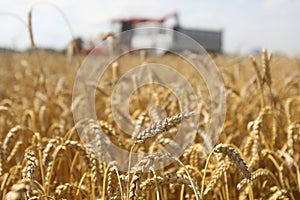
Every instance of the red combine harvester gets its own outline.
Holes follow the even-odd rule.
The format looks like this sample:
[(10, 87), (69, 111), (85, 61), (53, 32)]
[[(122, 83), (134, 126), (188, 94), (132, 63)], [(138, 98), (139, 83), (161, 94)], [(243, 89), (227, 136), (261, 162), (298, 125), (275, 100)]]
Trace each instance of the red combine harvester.
[[(113, 32), (103, 35), (102, 40), (104, 40), (110, 37), (113, 38), (113, 34), (116, 34), (134, 29), (134, 31), (127, 32), (126, 34), (121, 34), (118, 38), (118, 44), (121, 44), (129, 50), (137, 48), (141, 46), (149, 46), (144, 42), (148, 42), (151, 47), (155, 48), (155, 44), (159, 42), (164, 42), (165, 49), (170, 50), (177, 51), (181, 51), (188, 50), (194, 52), (197, 50), (191, 48), (189, 45), (184, 44), (177, 41), (175, 35), (171, 31), (157, 30), (152, 30), (155, 31), (148, 34), (140, 34), (140, 30), (134, 28), (152, 27), (167, 28), (172, 29), (179, 32), (184, 34), (190, 37), (196, 41), (204, 47), (208, 52), (217, 53), (222, 53), (222, 30), (205, 30), (185, 28), (180, 25), (179, 20), (179, 16), (177, 12), (172, 12), (160, 18), (121, 18), (113, 19), (112, 22)], [(93, 50), (95, 46), (91, 45), (86, 49), (83, 45), (83, 41), (79, 39), (76, 40), (80, 41), (78, 43), (74, 42), (79, 52), (84, 53), (88, 53)], [(101, 47), (97, 47), (95, 52), (108, 53), (109, 49), (104, 49)], [(165, 21), (174, 18), (173, 25), (168, 26)]]

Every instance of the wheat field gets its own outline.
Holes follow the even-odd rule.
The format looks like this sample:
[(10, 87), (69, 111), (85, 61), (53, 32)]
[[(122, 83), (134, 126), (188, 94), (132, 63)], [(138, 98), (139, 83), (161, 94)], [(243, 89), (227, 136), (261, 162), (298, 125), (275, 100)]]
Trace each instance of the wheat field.
[[(115, 61), (116, 65), (108, 67), (106, 74), (96, 87), (95, 107), (98, 118), (97, 122), (86, 121), (81, 124), (74, 124), (71, 105), (72, 101), (72, 92), (75, 76), (85, 55), (78, 55), (73, 66), (69, 66), (64, 55), (39, 51), (23, 53), (0, 53), (0, 72), (1, 76), (0, 97), (0, 199), (10, 200), (29, 199), (142, 199), (291, 199), (300, 199), (300, 71), (300, 58), (280, 55), (272, 55), (265, 50), (261, 55), (240, 57), (221, 55), (211, 55), (222, 74), (226, 89), (226, 119), (218, 141), (210, 152), (205, 152), (205, 144), (200, 132), (207, 128), (207, 123), (211, 117), (206, 99), (202, 97), (198, 103), (203, 106), (200, 115), (199, 130), (193, 142), (177, 160), (168, 154), (158, 153), (150, 154), (126, 172), (119, 170), (115, 162), (106, 163), (79, 138), (76, 130), (83, 129), (88, 132), (96, 132), (92, 123), (98, 123), (106, 136), (117, 146), (129, 151), (136, 142), (136, 138), (128, 136), (115, 123), (109, 102), (116, 80), (132, 67), (140, 64), (153, 62), (171, 65), (188, 77), (193, 87), (203, 84), (194, 74), (187, 62), (170, 54), (159, 57), (154, 55), (143, 57), (138, 54), (126, 55)], [(132, 95), (129, 108), (132, 120), (137, 124), (136, 130), (140, 140), (134, 151), (151, 153), (167, 144), (176, 148), (176, 143), (172, 140), (182, 119), (190, 117), (188, 113), (181, 113), (176, 99), (172, 98), (172, 92), (166, 88), (153, 84), (138, 89)], [(167, 114), (163, 117), (151, 114), (147, 108), (150, 101), (162, 106)], [(158, 170), (153, 170), (153, 160), (159, 160), (165, 157), (174, 160), (171, 164)], [(101, 137), (99, 143), (99, 154), (107, 156), (111, 156), (109, 151), (101, 150)], [(150, 120), (155, 117), (162, 127), (157, 132), (158, 124)]]

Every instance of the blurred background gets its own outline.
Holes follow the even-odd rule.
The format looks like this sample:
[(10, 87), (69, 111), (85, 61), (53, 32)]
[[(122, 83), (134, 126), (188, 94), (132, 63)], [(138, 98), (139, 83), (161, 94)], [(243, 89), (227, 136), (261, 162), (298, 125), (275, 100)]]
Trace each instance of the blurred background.
[[(88, 0), (84, 1), (74, 0), (46, 1), (56, 5), (54, 6), (32, 0), (14, 0), (0, 2), (0, 23), (1, 29), (0, 46), (24, 50), (30, 46), (30, 42), (26, 28), (19, 20), (3, 13), (16, 14), (26, 22), (30, 8), (34, 7), (32, 14), (32, 23), (35, 40), (37, 47), (52, 48), (60, 50), (66, 48), (69, 42), (72, 38), (66, 22), (62, 16), (59, 10), (54, 7), (57, 6), (64, 14), (67, 18), (76, 37), (81, 37), (85, 41), (95, 42), (100, 39), (101, 34), (113, 31), (118, 31), (116, 23), (112, 23), (113, 20), (138, 19), (161, 19), (170, 13), (176, 12), (181, 26), (191, 29), (215, 31), (222, 32), (222, 52), (229, 54), (238, 54), (238, 55), (258, 53), (264, 46), (275, 53), (280, 53), (290, 55), (300, 55), (300, 28), (299, 24), (300, 14), (300, 1), (294, 0), (254, 0), (250, 1), (242, 0), (234, 0), (220, 1), (214, 0), (208, 1), (152, 0), (145, 1), (137, 0), (126, 1), (118, 0), (110, 1)], [(170, 16), (170, 20), (166, 20), (168, 24), (176, 23)]]

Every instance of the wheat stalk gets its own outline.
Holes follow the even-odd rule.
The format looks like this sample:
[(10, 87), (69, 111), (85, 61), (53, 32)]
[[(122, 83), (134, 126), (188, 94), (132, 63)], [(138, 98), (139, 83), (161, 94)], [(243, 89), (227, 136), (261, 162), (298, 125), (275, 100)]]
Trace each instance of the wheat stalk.
[(237, 189), (240, 190), (248, 183), (253, 182), (253, 181), (258, 179), (259, 177), (264, 176), (274, 183), (278, 186), (280, 185), (276, 178), (274, 174), (267, 169), (265, 169), (259, 168), (259, 169), (253, 172), (251, 176), (251, 179), (245, 178), (237, 185)]
[(218, 166), (213, 175), (207, 184), (207, 185), (204, 192), (204, 196), (206, 196), (209, 192), (215, 188), (217, 183), (222, 176), (225, 172), (226, 171), (228, 170), (232, 163), (227, 161), (222, 161), (218, 163)]
[(152, 124), (147, 128), (145, 130), (138, 134), (137, 139), (138, 143), (142, 142), (148, 138), (150, 138), (156, 136), (156, 135), (164, 132), (177, 125), (183, 121), (183, 120), (187, 119), (192, 115), (195, 113), (193, 112), (189, 113), (181, 113), (171, 117), (166, 118), (162, 120)]
[(242, 158), (239, 152), (233, 147), (228, 145), (220, 144), (214, 148), (214, 151), (217, 153), (222, 153), (228, 156), (230, 159), (242, 173), (247, 179), (251, 179), (251, 174), (248, 170), (248, 168), (246, 164)]

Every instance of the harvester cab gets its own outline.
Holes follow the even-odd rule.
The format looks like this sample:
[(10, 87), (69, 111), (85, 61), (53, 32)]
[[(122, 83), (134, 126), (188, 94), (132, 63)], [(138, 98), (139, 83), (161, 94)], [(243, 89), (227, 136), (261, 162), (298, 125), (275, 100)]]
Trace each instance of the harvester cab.
[[(136, 49), (144, 47), (155, 48), (159, 44), (167, 49), (172, 45), (173, 36), (169, 30), (169, 32), (162, 29), (155, 29), (149, 30), (148, 28), (146, 32), (143, 28), (155, 27), (160, 28), (165, 28), (178, 29), (179, 25), (179, 20), (177, 12), (172, 12), (160, 18), (132, 18), (124, 19), (126, 18), (114, 19), (112, 21), (112, 28), (115, 33), (125, 32), (125, 34), (122, 34), (119, 42), (123, 45), (127, 46), (129, 50)], [(172, 25), (167, 25), (165, 22), (169, 19), (174, 19)], [(134, 29), (134, 31), (128, 31)]]

